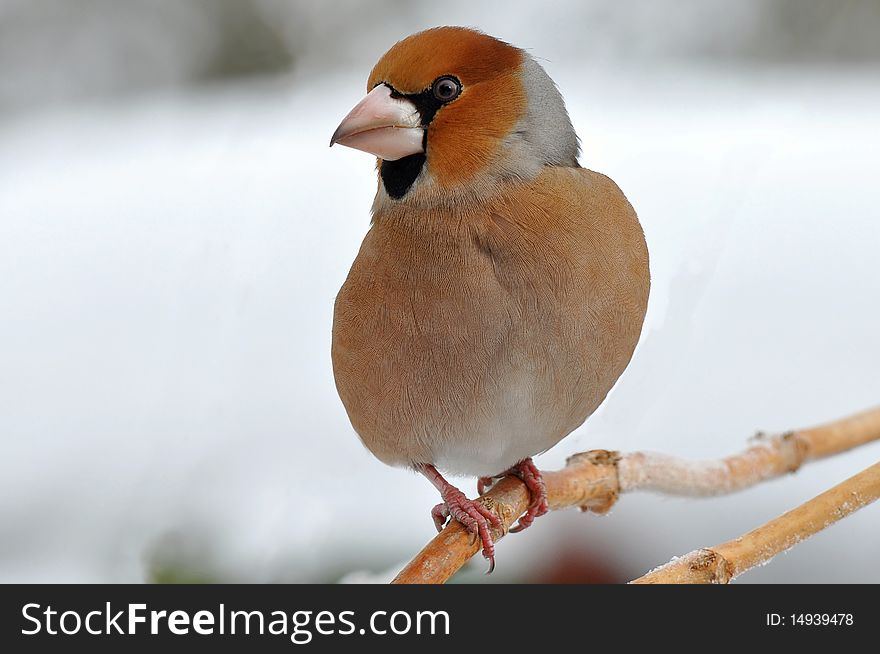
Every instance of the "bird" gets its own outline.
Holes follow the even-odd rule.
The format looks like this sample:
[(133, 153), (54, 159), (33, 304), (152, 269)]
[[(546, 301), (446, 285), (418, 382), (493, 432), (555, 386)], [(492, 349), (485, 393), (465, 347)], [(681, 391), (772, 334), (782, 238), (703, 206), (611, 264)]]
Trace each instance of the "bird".
[(430, 511), (438, 531), (450, 520), (457, 520), (478, 539), (491, 572), (496, 562), (493, 533), (504, 530), (499, 517), (478, 499), (469, 499), (445, 475), (476, 476), (479, 495), (505, 474), (520, 477), (530, 493), (529, 507), (510, 531), (524, 530), (548, 510), (546, 484), (532, 457), (548, 450), (581, 425), (597, 409), (629, 363), (641, 334), (650, 290), (648, 250), (636, 212), (611, 178), (579, 166), (580, 144), (560, 92), (541, 64), (527, 51), (472, 28), (443, 26), (415, 33), (395, 43), (369, 73), (366, 96), (340, 122), (330, 142), (363, 151), (377, 157), (377, 191), (371, 207), (372, 221), (334, 304), (331, 355), (336, 388), (353, 427), (367, 449), (384, 463), (420, 472), (438, 489), (442, 501)]

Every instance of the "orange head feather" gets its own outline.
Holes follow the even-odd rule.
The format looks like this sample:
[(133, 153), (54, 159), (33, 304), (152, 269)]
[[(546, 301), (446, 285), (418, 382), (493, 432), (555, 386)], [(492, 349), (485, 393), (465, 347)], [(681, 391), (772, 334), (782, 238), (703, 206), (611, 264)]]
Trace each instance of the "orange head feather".
[(369, 77), (368, 90), (383, 82), (404, 95), (414, 95), (430, 91), (435, 80), (444, 76), (454, 77), (461, 82), (461, 93), (455, 100), (441, 107), (428, 125), (426, 149), (432, 175), (441, 186), (449, 186), (466, 180), (488, 165), (499, 152), (500, 145), (524, 111), (525, 100), (523, 86), (517, 75), (523, 56), (521, 50), (483, 33), (460, 27), (438, 27), (412, 35), (394, 45), (377, 63)]

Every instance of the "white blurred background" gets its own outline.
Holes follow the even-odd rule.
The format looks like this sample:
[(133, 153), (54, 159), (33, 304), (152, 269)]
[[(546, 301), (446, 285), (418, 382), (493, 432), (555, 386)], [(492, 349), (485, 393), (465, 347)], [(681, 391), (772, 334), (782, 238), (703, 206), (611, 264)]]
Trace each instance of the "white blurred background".
[[(326, 145), (338, 121), (362, 95), (369, 68), (395, 40), (438, 23), (474, 26), (532, 51), (558, 82), (583, 142), (582, 164), (614, 177), (639, 212), (649, 244), (654, 282), (646, 329), (633, 362), (600, 411), (537, 463), (552, 470), (574, 452), (595, 448), (661, 451), (690, 458), (716, 457), (740, 450), (754, 431), (809, 427), (880, 403), (880, 275), (877, 258), (880, 242), (880, 2), (873, 0), (654, 0), (527, 2), (308, 2), (304, 0), (0, 0), (0, 582), (143, 581), (332, 581), (387, 578), (432, 536), (433, 487), (412, 473), (384, 467), (359, 445), (335, 393), (329, 357), (332, 303), (367, 228), (376, 177), (369, 155)], [(873, 444), (732, 497), (692, 500), (639, 495), (624, 496), (609, 517), (560, 511), (500, 543), (496, 575), (482, 578), (482, 560), (459, 574), (457, 581), (624, 581), (687, 551), (731, 539), (808, 499), (880, 459), (880, 445)], [(878, 582), (879, 507), (869, 507), (740, 579), (746, 582)]]

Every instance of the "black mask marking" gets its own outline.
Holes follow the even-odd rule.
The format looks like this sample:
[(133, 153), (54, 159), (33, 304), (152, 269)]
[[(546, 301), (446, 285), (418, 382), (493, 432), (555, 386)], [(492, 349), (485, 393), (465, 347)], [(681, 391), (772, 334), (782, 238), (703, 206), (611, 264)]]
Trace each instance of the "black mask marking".
[[(406, 194), (421, 172), (426, 160), (428, 151), (427, 130), (425, 129), (422, 146), (426, 153), (419, 153), (407, 156), (395, 161), (383, 161), (380, 167), (380, 177), (389, 196), (395, 199), (400, 199)], [(431, 86), (420, 93), (410, 94), (401, 94), (389, 84), (385, 83), (391, 91), (391, 98), (404, 98), (412, 102), (419, 112), (421, 119), (421, 125), (426, 128), (434, 118), (437, 112), (445, 103), (436, 98)]]
[(391, 198), (401, 199), (407, 192), (421, 172), (427, 156), (423, 153), (416, 153), (394, 161), (383, 160), (380, 169), (380, 175), (386, 191)]

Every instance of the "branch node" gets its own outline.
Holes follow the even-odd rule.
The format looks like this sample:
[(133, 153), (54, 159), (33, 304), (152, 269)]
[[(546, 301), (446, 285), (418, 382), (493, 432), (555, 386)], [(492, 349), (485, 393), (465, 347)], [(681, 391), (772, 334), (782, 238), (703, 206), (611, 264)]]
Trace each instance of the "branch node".
[(635, 584), (665, 584), (669, 583), (714, 584), (728, 584), (733, 576), (733, 567), (727, 559), (713, 549), (703, 548), (673, 559), (668, 563), (653, 570), (642, 577), (631, 582)]
[(780, 447), (780, 452), (787, 470), (790, 474), (796, 472), (806, 460), (809, 452), (809, 445), (799, 435), (797, 431), (789, 431), (784, 433), (779, 437)]
[(600, 493), (594, 487), (586, 496), (584, 501), (578, 505), (579, 511), (600, 514), (607, 514), (619, 498), (620, 487), (618, 463), (623, 458), (619, 451), (599, 450), (592, 450), (574, 454), (566, 459), (566, 469), (581, 467), (587, 468), (594, 472), (604, 469), (611, 469), (611, 474), (600, 476), (597, 481), (599, 486), (605, 486)]
[(700, 575), (705, 579), (705, 583), (718, 584), (728, 584), (733, 576), (732, 566), (724, 557), (712, 549), (705, 548), (698, 551), (698, 555), (690, 564), (690, 569), (696, 574)]
[(573, 454), (566, 459), (566, 465), (578, 465), (582, 463), (587, 463), (591, 465), (606, 466), (616, 466), (621, 458), (621, 454), (617, 451), (601, 450), (592, 450)]

